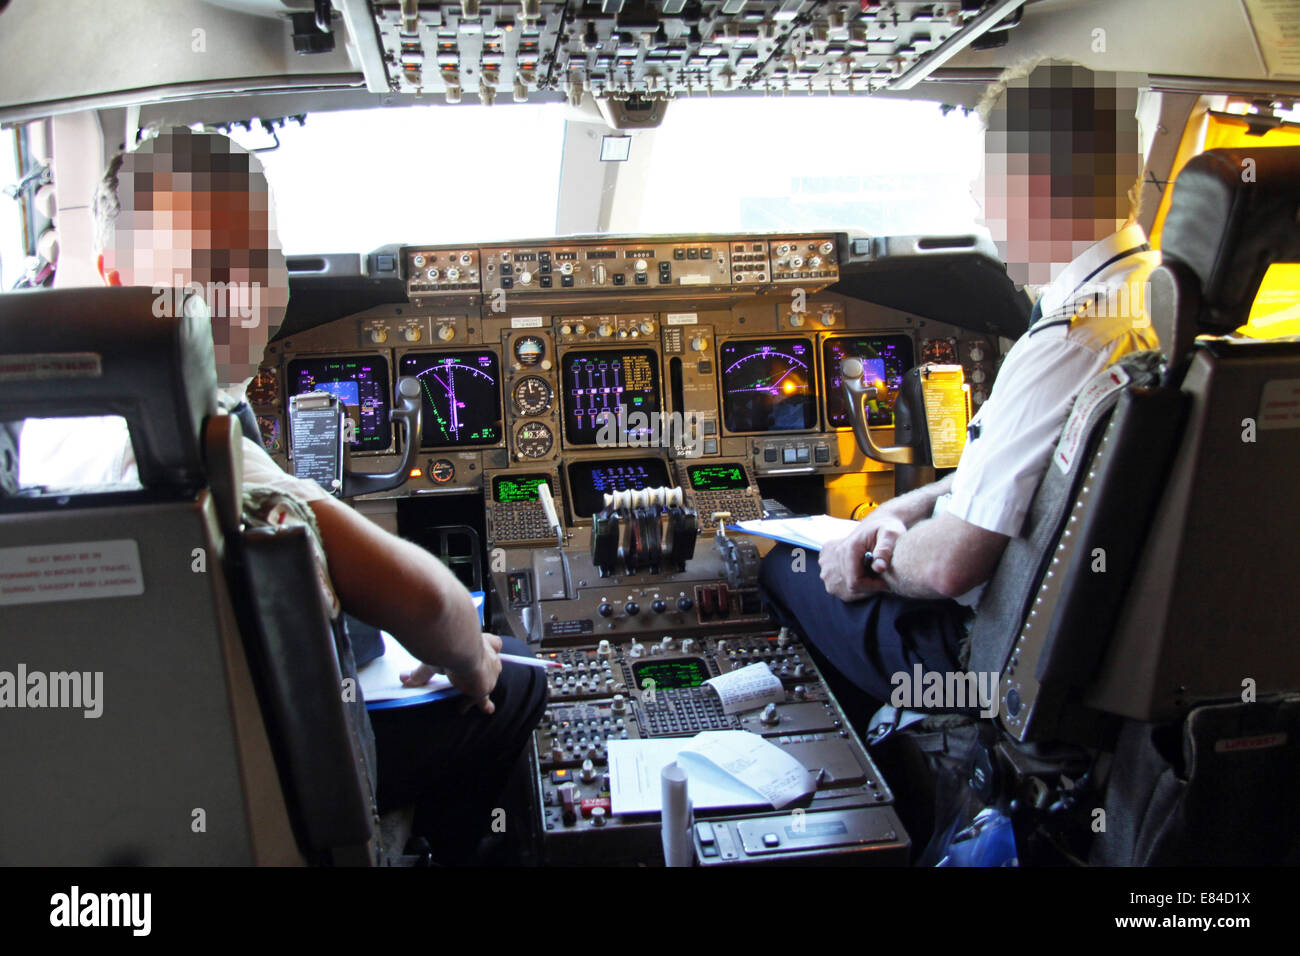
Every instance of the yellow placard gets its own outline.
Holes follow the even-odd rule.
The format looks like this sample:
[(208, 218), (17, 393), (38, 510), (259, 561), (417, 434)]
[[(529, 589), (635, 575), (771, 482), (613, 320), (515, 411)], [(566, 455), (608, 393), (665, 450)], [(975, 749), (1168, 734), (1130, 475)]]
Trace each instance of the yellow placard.
[(968, 416), (967, 391), (965, 386), (962, 366), (928, 366), (922, 369), (921, 381), (933, 462), (935, 469), (955, 468), (958, 463), (965, 445)]

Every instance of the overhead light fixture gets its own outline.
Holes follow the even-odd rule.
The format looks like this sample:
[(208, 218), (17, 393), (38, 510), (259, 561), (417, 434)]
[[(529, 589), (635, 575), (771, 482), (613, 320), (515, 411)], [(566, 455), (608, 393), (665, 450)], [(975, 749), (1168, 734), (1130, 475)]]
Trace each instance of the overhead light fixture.
[(601, 162), (623, 162), (629, 159), (632, 137), (628, 135), (603, 135), (601, 145), (600, 158)]

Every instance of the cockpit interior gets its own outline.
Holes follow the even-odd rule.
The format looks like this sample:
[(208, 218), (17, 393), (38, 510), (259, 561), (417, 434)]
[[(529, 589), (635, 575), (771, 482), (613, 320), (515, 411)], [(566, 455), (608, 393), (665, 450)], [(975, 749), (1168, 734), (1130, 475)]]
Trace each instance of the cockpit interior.
[[(1300, 662), (1291, 597), (1300, 556), (1294, 476), (1300, 471), (1300, 76), (1296, 5), (1278, 0), (950, 0), (446, 0), (12, 0), (0, 3), (0, 585), (0, 827), (0, 865), (669, 867), (884, 866), (1245, 866), (1300, 864), (1300, 829), (1289, 797), (1300, 765)], [(1153, 260), (1124, 306), (1141, 344), (1066, 390), (1035, 470), (980, 463), (986, 486), (1029, 482), (959, 630), (961, 668), (895, 667), (891, 699), (866, 691), (837, 650), (839, 618), (777, 613), (771, 564), (826, 581), (833, 543), (941, 482), (959, 508), (965, 471), (1011, 415), (1028, 443), (1037, 399), (1016, 357), (1034, 335), (1074, 334), (1084, 312), (1052, 316), (1012, 262), (1052, 259), (1054, 283), (1087, 242), (1032, 231), (1023, 247), (995, 229), (986, 96), (1006, 70), (1048, 58), (1117, 78), (1110, 111), (1133, 120), (1141, 172), (1131, 218)], [(106, 286), (97, 197), (114, 156), (137, 152), (135, 198), (150, 141), (174, 128), (226, 142), (264, 168), (288, 289), (232, 410), (216, 368), (238, 340), (186, 248), (172, 284)], [(463, 856), (447, 857), (421, 835), (419, 801), (388, 798), (383, 751), (400, 720), (506, 721), (462, 707), (457, 670), (366, 615), (341, 569), (368, 559), (330, 544), (339, 505), (399, 550), (411, 546), (449, 571), (442, 592), (469, 607), (540, 701), (501, 756), (499, 791), (459, 777), (467, 809), (441, 826), (484, 829)], [(128, 431), (136, 479), (129, 487), (23, 478), (38, 445), (30, 421), (111, 416)], [(249, 440), (287, 481), (312, 483), (329, 502), (262, 507)], [(901, 591), (908, 525), (886, 570), (858, 552), (851, 614), (879, 587)], [(1068, 203), (1002, 195), (1005, 220), (1068, 217)], [(177, 204), (156, 251), (199, 224)], [(237, 248), (214, 198), (213, 249)], [(396, 675), (425, 663), (443, 671), (415, 687)], [(376, 596), (402, 580), (371, 563)], [(1060, 184), (1060, 169), (1031, 168), (1028, 177)], [(1051, 149), (1032, 128), (1016, 148)], [(173, 191), (201, 171), (171, 171)]]

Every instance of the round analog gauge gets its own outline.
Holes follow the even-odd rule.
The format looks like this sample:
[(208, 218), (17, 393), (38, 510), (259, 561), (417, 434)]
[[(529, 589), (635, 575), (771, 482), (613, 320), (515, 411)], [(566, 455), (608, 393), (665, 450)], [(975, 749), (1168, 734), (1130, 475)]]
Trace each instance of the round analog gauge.
[(537, 365), (542, 358), (545, 350), (544, 342), (540, 337), (530, 335), (518, 338), (514, 345), (514, 354), (519, 364), (523, 367), (531, 367)]
[(520, 426), (515, 432), (515, 443), (518, 457), (525, 459), (535, 459), (544, 457), (549, 454), (553, 446), (554, 437), (550, 428), (544, 424), (537, 422), (529, 422)]
[(256, 376), (249, 384), (246, 390), (246, 398), (252, 405), (271, 405), (278, 402), (280, 392), (278, 371), (274, 368), (261, 368)]
[(445, 484), (453, 480), (455, 473), (454, 463), (448, 459), (438, 459), (430, 463), (428, 470), (428, 475), (431, 481), (437, 484)]
[(921, 363), (946, 364), (956, 364), (958, 359), (954, 340), (948, 339), (929, 339), (922, 342), (921, 351)]
[(519, 381), (513, 389), (512, 396), (515, 413), (521, 416), (535, 416), (545, 414), (552, 409), (554, 398), (554, 390), (544, 379), (534, 376), (530, 376)]

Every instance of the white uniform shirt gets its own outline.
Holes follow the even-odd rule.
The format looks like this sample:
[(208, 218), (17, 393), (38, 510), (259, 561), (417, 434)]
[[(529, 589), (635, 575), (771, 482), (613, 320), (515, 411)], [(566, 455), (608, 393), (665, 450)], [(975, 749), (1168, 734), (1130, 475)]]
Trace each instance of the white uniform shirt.
[[(1148, 249), (1141, 226), (1132, 225), (1090, 247), (1045, 289), (1039, 301), (1041, 315), (1006, 355), (990, 396), (968, 426), (968, 438), (949, 493), (936, 501), (935, 516), (945, 511), (986, 530), (1017, 537), (1077, 393), (1093, 376), (1127, 353), (1160, 347), (1147, 315), (1147, 277), (1160, 261), (1159, 253)], [(982, 592), (982, 585), (957, 599), (973, 606)]]

